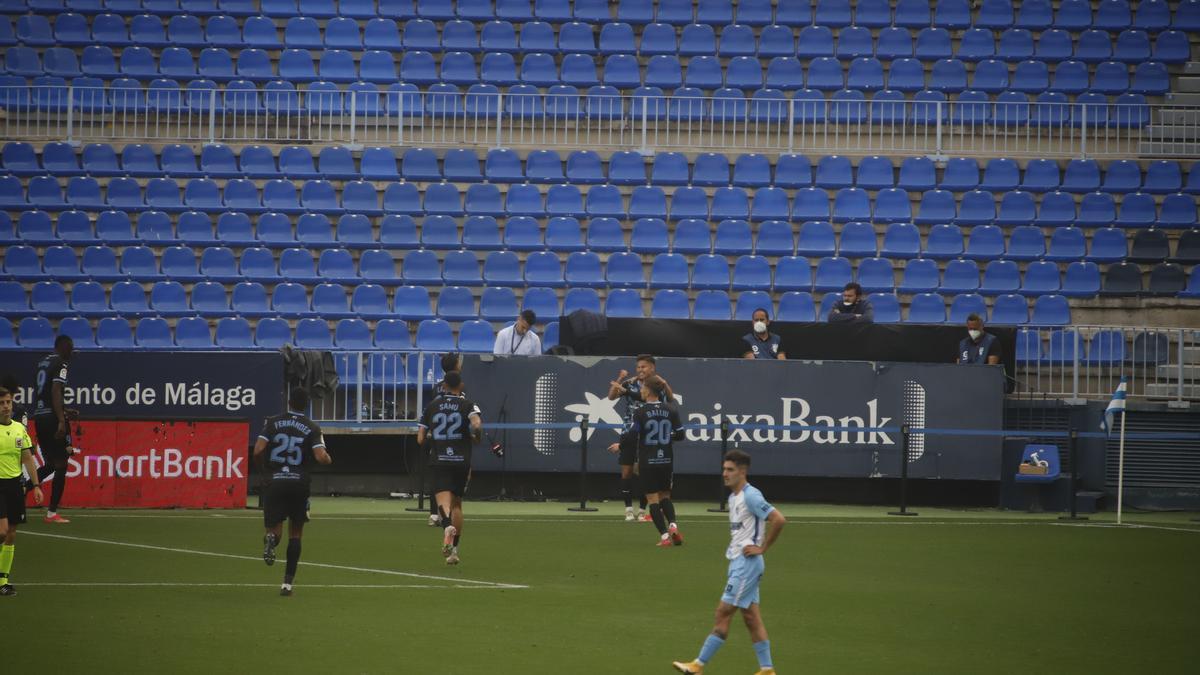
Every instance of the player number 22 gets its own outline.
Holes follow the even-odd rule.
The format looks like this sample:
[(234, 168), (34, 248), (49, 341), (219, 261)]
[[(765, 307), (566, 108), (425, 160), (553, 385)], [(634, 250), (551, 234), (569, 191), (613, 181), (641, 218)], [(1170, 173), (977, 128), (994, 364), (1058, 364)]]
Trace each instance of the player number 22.
[(434, 427), (432, 435), (435, 440), (460, 440), (462, 437), (460, 431), (462, 424), (462, 415), (456, 412), (448, 414), (442, 413), (438, 413), (434, 415), (432, 420)]
[(275, 445), (270, 455), (271, 463), (285, 464), (294, 466), (301, 464), (302, 458), (302, 451), (300, 445), (303, 441), (303, 438), (294, 437), (282, 433), (277, 435), (273, 438)]

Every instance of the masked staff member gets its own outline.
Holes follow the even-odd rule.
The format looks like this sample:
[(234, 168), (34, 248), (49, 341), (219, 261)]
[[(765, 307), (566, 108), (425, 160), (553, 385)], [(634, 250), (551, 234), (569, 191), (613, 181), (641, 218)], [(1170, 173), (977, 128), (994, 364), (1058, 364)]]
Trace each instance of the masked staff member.
[(770, 321), (767, 310), (758, 307), (752, 314), (752, 332), (742, 337), (748, 348), (742, 357), (747, 359), (786, 360), (786, 355), (782, 347), (781, 336), (769, 332)]
[(997, 365), (1001, 362), (997, 337), (990, 333), (985, 332), (982, 318), (973, 313), (967, 317), (966, 326), (968, 336), (959, 342), (957, 364), (978, 364)]

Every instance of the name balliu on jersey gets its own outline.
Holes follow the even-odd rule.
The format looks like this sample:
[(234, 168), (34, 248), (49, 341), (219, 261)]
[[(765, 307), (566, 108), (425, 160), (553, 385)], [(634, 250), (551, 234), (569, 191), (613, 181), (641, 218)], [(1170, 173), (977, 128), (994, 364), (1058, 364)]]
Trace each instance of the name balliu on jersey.
[(646, 403), (640, 406), (621, 437), (621, 444), (636, 444), (639, 460), (648, 466), (670, 466), (673, 462), (673, 442), (683, 440), (684, 433), (678, 412), (660, 400), (652, 403)]
[(325, 447), (320, 427), (307, 416), (289, 412), (284, 414), (268, 418), (259, 437), (267, 442), (267, 466), (273, 480), (310, 480), (309, 471), (314, 460), (313, 449), (317, 447)]
[(432, 401), (423, 413), (420, 426), (425, 428), (431, 443), (432, 450), (430, 460), (430, 464), (457, 465), (469, 466), (473, 441), (471, 437), (470, 417), (481, 415), (479, 407), (462, 395), (443, 394)]
[(49, 354), (40, 361), (37, 367), (34, 416), (54, 414), (52, 401), (53, 383), (57, 382), (63, 385), (64, 389), (67, 385), (68, 371), (67, 363), (57, 354)]

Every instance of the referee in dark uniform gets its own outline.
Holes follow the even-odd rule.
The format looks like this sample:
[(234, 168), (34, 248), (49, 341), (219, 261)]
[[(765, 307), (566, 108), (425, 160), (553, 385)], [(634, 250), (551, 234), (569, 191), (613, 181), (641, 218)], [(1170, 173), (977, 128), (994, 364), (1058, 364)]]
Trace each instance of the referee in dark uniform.
[(264, 523), (265, 529), (263, 558), (267, 565), (273, 565), (276, 559), (275, 548), (280, 542), (283, 521), (289, 522), (286, 569), (280, 595), (292, 596), (294, 579), (301, 554), (301, 542), (304, 526), (309, 519), (307, 514), (311, 480), (310, 473), (312, 463), (331, 464), (332, 460), (326, 449), (320, 427), (304, 414), (309, 406), (309, 396), (306, 390), (296, 387), (289, 395), (287, 412), (268, 418), (256, 442), (253, 453), (256, 461), (266, 455), (266, 466), (271, 478), (264, 492)]

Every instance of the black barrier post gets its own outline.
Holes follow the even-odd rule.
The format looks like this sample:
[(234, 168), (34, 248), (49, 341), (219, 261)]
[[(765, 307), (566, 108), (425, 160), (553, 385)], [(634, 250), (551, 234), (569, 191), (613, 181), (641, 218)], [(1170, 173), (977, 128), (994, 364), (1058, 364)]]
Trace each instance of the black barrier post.
[(580, 484), (580, 503), (578, 507), (568, 507), (568, 511), (577, 512), (594, 512), (599, 509), (587, 506), (588, 443), (588, 421), (586, 417), (580, 421), (581, 441), (580, 440), (581, 455)]
[(918, 513), (907, 510), (908, 486), (909, 442), (909, 426), (903, 423), (900, 428), (901, 434), (901, 460), (900, 493), (900, 510), (896, 511), (888, 512), (888, 515), (901, 516), (917, 516)]
[(1078, 450), (1077, 441), (1077, 430), (1072, 427), (1069, 429), (1068, 446), (1068, 453), (1070, 456), (1071, 468), (1069, 476), (1070, 508), (1070, 516), (1060, 516), (1059, 520), (1088, 520), (1087, 516), (1077, 516), (1077, 498), (1078, 462), (1076, 454)]
[(424, 491), (425, 487), (425, 466), (426, 462), (422, 460), (422, 447), (418, 444), (417, 452), (418, 474), (418, 484), (417, 489), (418, 505), (415, 507), (406, 507), (404, 511), (413, 512), (426, 512), (425, 499), (426, 495)]
[[(728, 421), (723, 419), (720, 423), (721, 443), (720, 448), (721, 456), (719, 466), (723, 468), (724, 457), (727, 451), (728, 435)], [(727, 501), (725, 495), (725, 487), (722, 474), (720, 482), (720, 487), (717, 507), (707, 509), (708, 512), (723, 513), (727, 513)]]

